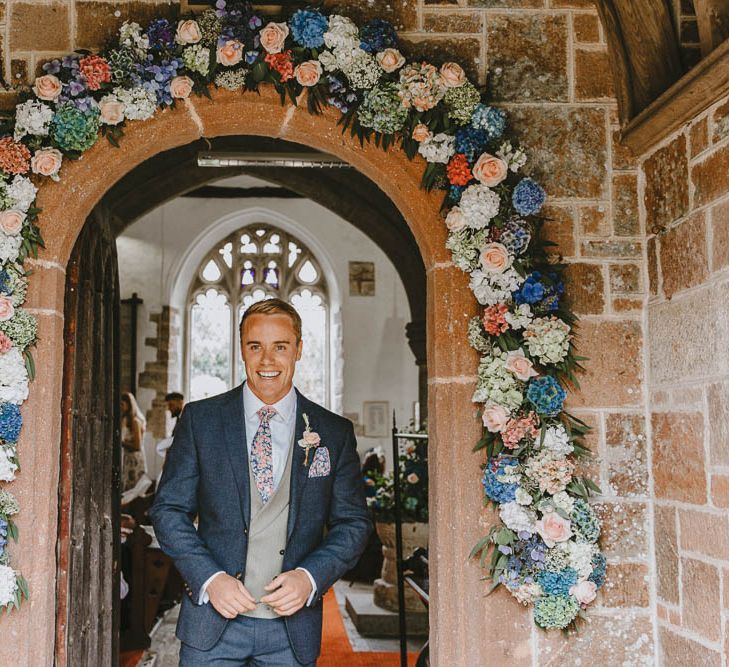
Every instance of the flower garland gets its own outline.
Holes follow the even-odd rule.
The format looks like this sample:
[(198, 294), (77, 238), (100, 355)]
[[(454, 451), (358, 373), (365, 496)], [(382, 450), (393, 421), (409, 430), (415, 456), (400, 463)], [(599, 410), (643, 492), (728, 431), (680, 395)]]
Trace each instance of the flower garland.
[[(567, 385), (578, 386), (574, 374), (580, 367), (574, 347), (574, 317), (563, 303), (562, 267), (542, 236), (544, 191), (533, 179), (520, 175), (528, 156), (506, 138), (507, 119), (504, 111), (488, 105), (457, 63), (405, 62), (394, 28), (378, 18), (360, 27), (344, 16), (307, 9), (298, 10), (286, 21), (265, 23), (244, 2), (218, 0), (216, 8), (173, 22), (156, 18), (145, 29), (136, 23), (124, 22), (116, 41), (99, 54), (76, 53), (48, 63), (8, 120), (0, 125), (0, 481), (11, 482), (19, 469), (16, 448), (22, 422), (19, 406), (26, 398), (34, 371), (30, 349), (36, 340), (36, 320), (22, 308), (28, 284), (23, 264), (43, 243), (37, 223), (36, 184), (45, 177), (57, 180), (64, 160), (77, 158), (103, 135), (116, 147), (127, 122), (142, 121), (191, 94), (208, 95), (211, 84), (229, 90), (256, 90), (260, 84), (273, 84), (282, 99), (296, 103), (305, 91), (309, 111), (316, 114), (327, 104), (340, 110), (342, 130), (383, 147), (399, 145), (411, 159), (419, 153), (426, 162), (422, 186), (446, 191), (443, 211), (453, 263), (470, 275), (470, 287), (484, 312), (469, 325), (469, 342), (481, 355), (473, 401), (480, 405), (484, 431), (476, 449), (487, 450), (482, 480), (486, 501), (495, 503), (501, 520), (474, 549), (495, 586), (504, 585), (521, 603), (533, 605), (534, 621), (543, 628), (564, 628), (574, 621), (605, 580), (605, 559), (597, 547), (601, 524), (587, 500), (599, 488), (576, 473), (575, 458), (588, 455), (583, 442), (587, 426), (563, 411)], [(18, 606), (29, 590), (23, 578), (10, 567), (6, 546), (7, 536), (18, 539), (12, 517), (19, 509), (11, 493), (0, 492), (0, 608)]]

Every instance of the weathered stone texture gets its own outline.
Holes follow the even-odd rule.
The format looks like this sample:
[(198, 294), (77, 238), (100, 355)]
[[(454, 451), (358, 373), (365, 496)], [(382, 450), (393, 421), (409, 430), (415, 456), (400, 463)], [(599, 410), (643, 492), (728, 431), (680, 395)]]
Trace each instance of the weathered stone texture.
[(546, 238), (557, 245), (551, 250), (565, 257), (569, 257), (575, 255), (574, 224), (574, 215), (571, 208), (562, 207), (546, 204), (542, 211), (546, 221), (543, 231)]
[(611, 264), (609, 268), (610, 287), (612, 293), (637, 293), (641, 291), (641, 268), (639, 264), (625, 263)]
[(656, 237), (650, 237), (647, 242), (647, 266), (649, 285), (649, 293), (652, 297), (658, 294), (659, 286), (658, 263), (658, 253)]
[(597, 16), (592, 14), (574, 14), (572, 18), (573, 22), (573, 28), (576, 42), (591, 43), (599, 42), (600, 38), (599, 24), (599, 20)]
[(712, 211), (711, 221), (712, 237), (712, 270), (717, 271), (726, 268), (729, 264), (729, 200), (715, 206)]
[(729, 145), (724, 145), (709, 153), (704, 159), (693, 166), (691, 170), (691, 179), (694, 189), (694, 206), (701, 206), (717, 199), (729, 191)]
[(630, 174), (621, 174), (613, 177), (613, 221), (614, 231), (617, 236), (636, 236), (640, 234), (640, 225), (638, 213), (637, 176)]
[(483, 14), (476, 12), (449, 12), (447, 13), (430, 13), (424, 15), (424, 29), (426, 32), (445, 33), (477, 33), (482, 30), (483, 20)]
[(713, 141), (718, 142), (720, 141), (729, 134), (729, 101), (716, 108), (713, 114)]
[(708, 254), (706, 236), (706, 227), (703, 213), (698, 213), (691, 216), (684, 222), (668, 230), (664, 235), (660, 236), (660, 256), (662, 272), (664, 294), (669, 298), (676, 292), (703, 283), (708, 275)]
[(578, 263), (569, 264), (565, 273), (565, 286), (568, 302), (577, 314), (599, 314), (603, 312), (605, 304), (604, 295), (604, 283), (601, 266), (596, 264)]
[(619, 496), (645, 496), (648, 491), (648, 476), (646, 447), (645, 421), (642, 415), (629, 415), (617, 413), (608, 415), (606, 419), (606, 451), (605, 456), (608, 472), (609, 492)]
[(729, 382), (721, 382), (708, 385), (707, 392), (710, 455), (710, 460), (713, 465), (729, 465), (729, 418)]
[(583, 255), (587, 257), (614, 258), (639, 258), (642, 250), (640, 241), (629, 241), (618, 239), (609, 239), (607, 240), (591, 240), (583, 241), (581, 250)]
[(20, 2), (13, 4), (10, 19), (9, 46), (14, 51), (32, 51), (41, 47), (45, 50), (54, 51), (71, 50), (71, 42), (69, 32), (68, 4), (59, 2), (45, 4)]
[(609, 215), (606, 206), (601, 205), (595, 206), (585, 206), (580, 208), (578, 214), (578, 227), (580, 235), (608, 237), (611, 233), (611, 228)]
[(690, 153), (692, 158), (694, 158), (705, 150), (709, 146), (708, 127), (708, 121), (706, 116), (699, 121), (691, 126), (689, 131), (690, 145)]
[(644, 201), (646, 212), (647, 231), (655, 233), (687, 213), (688, 209), (688, 163), (686, 151), (686, 140), (684, 135), (679, 135), (676, 139), (650, 156), (644, 163), (645, 183)]
[(646, 529), (647, 515), (647, 506), (642, 502), (619, 503), (598, 502), (594, 506), (602, 521), (601, 547), (608, 560), (612, 558), (620, 558), (643, 559), (648, 556), (648, 541)]
[(481, 44), (480, 38), (432, 37), (407, 36), (400, 39), (402, 52), (410, 59), (423, 59), (438, 65), (455, 60), (461, 65), (471, 80), (478, 81), (481, 64), (480, 60)]
[(657, 587), (657, 593), (660, 598), (672, 604), (679, 604), (678, 580), (679, 576), (679, 558), (677, 532), (677, 523), (676, 510), (672, 507), (657, 505), (655, 509), (655, 548)]
[(615, 94), (614, 84), (607, 51), (596, 50), (575, 49), (575, 99), (581, 101), (610, 98), (614, 98)]
[(722, 663), (721, 654), (714, 651), (697, 642), (679, 635), (664, 627), (659, 627), (659, 664), (663, 667), (700, 667), (720, 667)]
[(721, 633), (720, 579), (718, 569), (713, 566), (691, 558), (683, 558), (681, 562), (682, 568), (682, 623), (710, 641), (719, 641)]
[(366, 0), (324, 0), (324, 6), (351, 18), (359, 25), (373, 18), (381, 18), (390, 21), (398, 31), (410, 31), (417, 28), (417, 0), (399, 0), (395, 2), (370, 2)]
[(711, 512), (706, 512), (681, 509), (679, 513), (680, 527), (680, 545), (682, 550), (698, 553), (714, 559), (729, 561), (729, 517)]
[(600, 603), (607, 607), (647, 607), (649, 603), (649, 581), (650, 575), (647, 565), (635, 563), (621, 564), (614, 564), (608, 563), (606, 580), (600, 594)]

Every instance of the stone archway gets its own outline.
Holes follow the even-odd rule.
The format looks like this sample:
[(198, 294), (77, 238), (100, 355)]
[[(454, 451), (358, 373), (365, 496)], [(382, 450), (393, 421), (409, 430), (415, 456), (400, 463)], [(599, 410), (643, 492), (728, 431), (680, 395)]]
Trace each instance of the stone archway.
[[(85, 220), (101, 197), (125, 174), (152, 155), (206, 136), (250, 134), (282, 138), (328, 152), (349, 162), (381, 188), (403, 214), (418, 244), (427, 273), (427, 320), (431, 489), (431, 655), (435, 664), (530, 664), (530, 623), (526, 612), (515, 608), (503, 592), (487, 598), (478, 566), (467, 561), (470, 548), (486, 531), (488, 515), (472, 511), (482, 503), (476, 458), (469, 449), (481, 432), (471, 397), (475, 384), (476, 354), (467, 345), (467, 324), (478, 308), (468, 288), (467, 276), (452, 265), (445, 247), (446, 230), (439, 216), (440, 195), (419, 189), (424, 163), (418, 158), (411, 163), (399, 149), (386, 152), (341, 133), (334, 109), (313, 117), (305, 109), (281, 105), (277, 94), (269, 87), (259, 95), (214, 91), (211, 100), (199, 98), (161, 112), (148, 122), (131, 124), (118, 150), (102, 139), (81, 160), (65, 165), (62, 183), (45, 182), (37, 197), (46, 247), (30, 265), (34, 273), (27, 304), (39, 321), (38, 378), (23, 409), (25, 425), (20, 444), (24, 464), (14, 488), (24, 510), (18, 523), (24, 536), (15, 551), (32, 591), (31, 601), (5, 620), (5, 631), (17, 639), (0, 646), (0, 663), (18, 663), (18, 656), (25, 656), (27, 665), (52, 664), (54, 652), (57, 500), (63, 360), (63, 325), (65, 270), (72, 249)], [(489, 619), (488, 636), (483, 633), (484, 619)]]

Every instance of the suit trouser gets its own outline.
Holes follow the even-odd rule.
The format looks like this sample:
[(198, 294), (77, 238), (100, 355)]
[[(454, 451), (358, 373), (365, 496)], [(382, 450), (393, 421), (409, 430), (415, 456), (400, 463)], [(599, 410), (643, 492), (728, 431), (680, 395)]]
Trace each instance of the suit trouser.
[[(302, 663), (297, 661), (291, 647), (284, 619), (279, 618), (269, 619), (253, 618), (241, 615), (228, 622), (224, 631), (217, 643), (207, 651), (201, 651), (182, 642), (180, 653), (180, 667), (237, 667), (245, 665), (260, 667), (302, 667)], [(305, 667), (314, 667), (315, 663), (311, 663)]]

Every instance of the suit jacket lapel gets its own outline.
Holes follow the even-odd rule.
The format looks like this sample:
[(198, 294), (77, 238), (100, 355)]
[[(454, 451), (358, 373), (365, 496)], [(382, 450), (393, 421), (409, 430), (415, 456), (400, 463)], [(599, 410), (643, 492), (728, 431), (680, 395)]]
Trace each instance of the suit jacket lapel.
[[(305, 457), (305, 449), (299, 446), (298, 441), (302, 438), (305, 427), (303, 417), (304, 412), (308, 412), (304, 404), (309, 402), (296, 390), (297, 401), (296, 410), (296, 420), (294, 440), (292, 445), (294, 449), (293, 453), (290, 486), (290, 502), (287, 526), (287, 540), (291, 537), (300, 508), (302, 494), (308, 479), (309, 467), (304, 465)], [(309, 464), (311, 463), (312, 451), (309, 451)], [(314, 424), (311, 428), (315, 430)]]
[(238, 490), (243, 519), (246, 529), (250, 524), (250, 492), (248, 454), (245, 424), (242, 384), (232, 391), (230, 400), (221, 411), (221, 418), (224, 424), (226, 449), (228, 454)]

